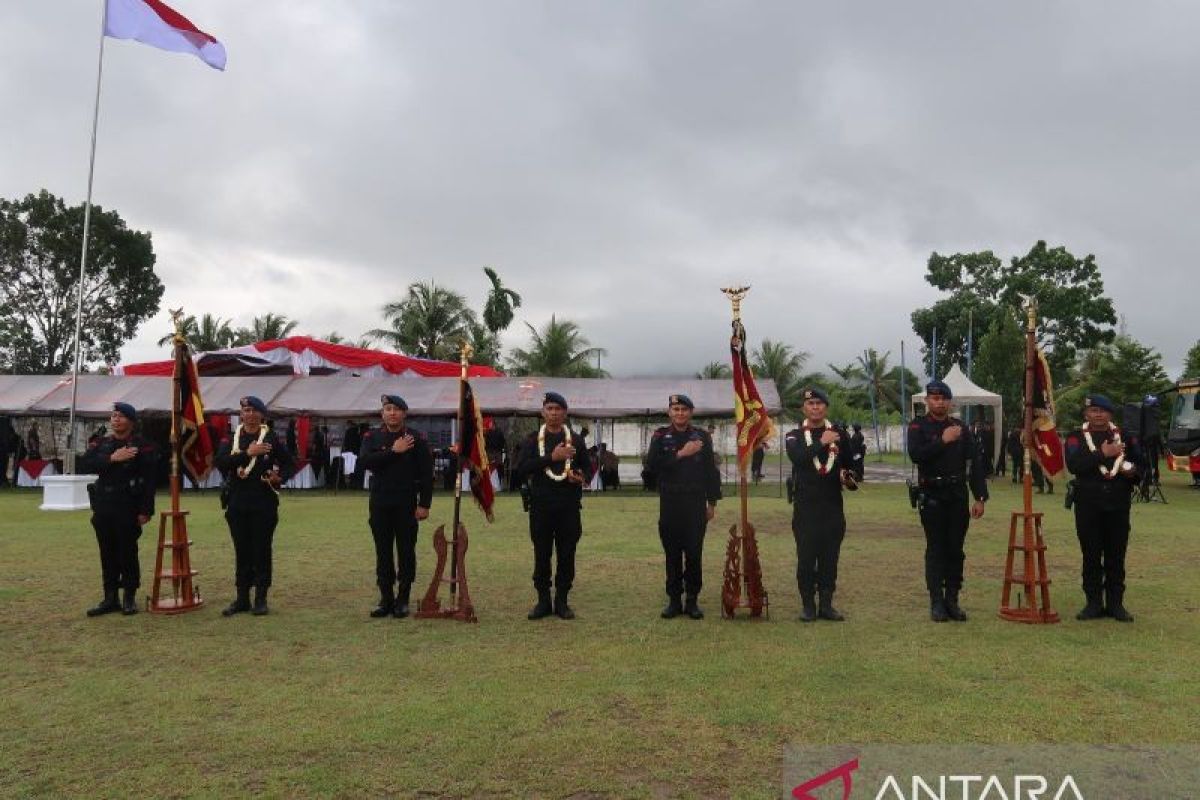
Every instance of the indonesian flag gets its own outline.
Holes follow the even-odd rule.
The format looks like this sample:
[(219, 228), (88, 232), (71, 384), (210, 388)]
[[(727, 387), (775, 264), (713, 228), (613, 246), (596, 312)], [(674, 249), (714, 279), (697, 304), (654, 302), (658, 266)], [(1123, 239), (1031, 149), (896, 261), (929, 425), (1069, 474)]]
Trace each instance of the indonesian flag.
[(163, 50), (193, 54), (217, 70), (224, 70), (226, 65), (225, 47), (212, 36), (200, 30), (182, 15), (159, 0), (106, 0), (104, 35), (118, 39), (132, 39)]
[(1033, 453), (1047, 476), (1054, 476), (1063, 470), (1065, 462), (1063, 446), (1056, 429), (1054, 399), (1049, 365), (1041, 348), (1037, 348), (1034, 366), (1033, 405)]
[(463, 406), (461, 410), (462, 428), (460, 449), (462, 467), (470, 470), (470, 485), (472, 494), (489, 522), (493, 521), (494, 490), (491, 482), (490, 467), (484, 439), (484, 429), (481, 413), (477, 405), (469, 382), (463, 380)]
[(175, 360), (177, 367), (173, 382), (178, 398), (179, 420), (173, 420), (173, 430), (178, 430), (181, 464), (195, 485), (202, 485), (213, 465), (214, 446), (204, 420), (204, 411), (196, 368), (186, 344), (179, 344), (183, 354)]
[(755, 449), (759, 443), (770, 438), (775, 430), (767, 414), (754, 380), (753, 374), (747, 359), (745, 330), (739, 319), (734, 319), (731, 341), (732, 371), (735, 394), (735, 416), (737, 428), (737, 448), (739, 469), (745, 470)]

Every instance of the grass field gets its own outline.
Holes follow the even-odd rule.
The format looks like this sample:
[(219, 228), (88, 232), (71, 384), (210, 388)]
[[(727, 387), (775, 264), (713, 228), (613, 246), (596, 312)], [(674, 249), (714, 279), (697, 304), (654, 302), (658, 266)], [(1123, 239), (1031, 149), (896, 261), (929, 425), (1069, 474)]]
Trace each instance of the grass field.
[[(40, 513), (34, 492), (0, 492), (0, 650), (3, 660), (0, 792), (7, 796), (133, 796), (779, 797), (785, 747), (803, 743), (1195, 743), (1200, 719), (1200, 494), (1172, 475), (1164, 485), (1170, 504), (1135, 505), (1127, 603), (1138, 621), (1077, 623), (1079, 549), (1059, 494), (1038, 505), (1045, 512), (1053, 598), (1065, 621), (1058, 626), (1022, 626), (997, 620), (1008, 519), (1019, 498), (1006, 479), (993, 484), (993, 500), (968, 537), (966, 624), (930, 624), (922, 578), (922, 534), (901, 486), (868, 486), (847, 502), (849, 529), (842, 553), (839, 600), (848, 622), (799, 624), (789, 507), (780, 499), (756, 496), (752, 504), (772, 606), (769, 622), (722, 621), (717, 602), (725, 538), (737, 504), (725, 501), (708, 536), (704, 621), (661, 620), (662, 568), (654, 498), (627, 494), (586, 499), (574, 602), (579, 619), (529, 622), (531, 550), (518, 500), (503, 496), (490, 529), (472, 507), (463, 513), (473, 536), (469, 561), (480, 624), (370, 619), (374, 563), (363, 495), (289, 494), (282, 504), (270, 617), (220, 617), (231, 591), (232, 550), (214, 495), (186, 498), (205, 608), (189, 615), (84, 618), (83, 610), (98, 599), (100, 568), (86, 513)], [(418, 581), (429, 580), (431, 527), (422, 527)], [(154, 531), (142, 538), (143, 583), (149, 587)], [(452, 500), (439, 495), (432, 516), (447, 522)]]

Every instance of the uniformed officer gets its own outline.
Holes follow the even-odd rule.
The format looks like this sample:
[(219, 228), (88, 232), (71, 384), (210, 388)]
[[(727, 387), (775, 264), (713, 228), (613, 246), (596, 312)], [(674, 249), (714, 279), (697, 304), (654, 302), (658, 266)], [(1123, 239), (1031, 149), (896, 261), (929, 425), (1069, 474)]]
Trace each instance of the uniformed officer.
[[(104, 597), (101, 602), (86, 612), (90, 618), (119, 610), (126, 615), (136, 614), (135, 594), (140, 584), (138, 542), (143, 527), (154, 514), (156, 453), (153, 444), (134, 433), (137, 411), (129, 403), (119, 402), (114, 404), (109, 420), (111, 434), (96, 441), (83, 455), (79, 465), (82, 472), (99, 474), (98, 479), (88, 487), (90, 504), (93, 514), (91, 519), (99, 547)], [(118, 603), (117, 594), (118, 586), (124, 590), (122, 602)]]
[(415, 578), (418, 523), (428, 517), (432, 498), (433, 478), (433, 459), (428, 443), (420, 433), (406, 427), (407, 403), (400, 395), (382, 395), (382, 426), (368, 432), (362, 442), (359, 460), (365, 470), (371, 470), (369, 510), (369, 522), (375, 545), (377, 582), (380, 593), (379, 605), (369, 613), (371, 617), (380, 618), (391, 614), (397, 618), (408, 617), (411, 586)]
[(836, 584), (839, 555), (846, 528), (842, 494), (843, 486), (857, 488), (858, 475), (852, 440), (844, 430), (839, 431), (827, 420), (828, 396), (819, 388), (807, 388), (802, 391), (804, 423), (785, 436), (785, 448), (792, 465), (794, 493), (792, 527), (797, 549), (797, 581), (802, 605), (801, 622), (811, 622), (818, 618), (841, 622), (845, 618), (832, 604)]
[(1065, 444), (1065, 464), (1074, 476), (1074, 510), (1076, 529), (1082, 553), (1082, 584), (1087, 604), (1077, 615), (1078, 620), (1092, 620), (1106, 615), (1122, 622), (1133, 622), (1133, 616), (1124, 608), (1125, 578), (1125, 559), (1129, 536), (1132, 493), (1139, 482), (1143, 461), (1138, 439), (1133, 436), (1124, 436), (1112, 422), (1114, 407), (1112, 401), (1103, 395), (1093, 394), (1085, 398), (1085, 421), (1080, 430), (1068, 434)]
[[(968, 617), (959, 605), (959, 594), (963, 583), (964, 545), (970, 519), (983, 517), (988, 492), (983, 465), (971, 462), (977, 459), (978, 449), (970, 431), (962, 421), (949, 415), (952, 392), (944, 382), (936, 380), (926, 386), (927, 415), (915, 417), (908, 430), (908, 453), (918, 468), (918, 481), (921, 494), (920, 515), (926, 538), (925, 575), (931, 602), (930, 615), (934, 622), (965, 621)], [(968, 490), (974, 497), (974, 504), (969, 504)]]
[[(234, 545), (236, 598), (222, 613), (227, 616), (252, 610), (253, 615), (268, 614), (267, 594), (272, 582), (272, 542), (278, 519), (278, 488), (293, 476), (295, 467), (290, 453), (266, 424), (267, 405), (258, 397), (247, 396), (240, 399), (240, 423), (232, 435), (221, 442), (215, 462), (228, 479), (223, 493), (223, 505), (227, 501), (225, 515)], [(253, 607), (249, 599), (251, 586), (255, 589)]]
[[(541, 619), (553, 613), (564, 620), (576, 616), (567, 601), (575, 576), (575, 550), (582, 533), (580, 513), (583, 486), (590, 477), (592, 469), (583, 437), (571, 431), (566, 424), (568, 406), (565, 398), (557, 392), (545, 392), (542, 409), (543, 423), (537, 432), (525, 440), (517, 466), (518, 478), (528, 482), (530, 497), (529, 520), (535, 560), (533, 582), (539, 599), (527, 616), (532, 620)], [(555, 596), (551, 605), (551, 557), (554, 553), (557, 558), (553, 581)]]
[[(647, 468), (655, 474), (660, 500), (659, 532), (665, 557), (667, 605), (660, 614), (669, 620), (685, 612), (690, 619), (702, 619), (704, 615), (697, 602), (702, 585), (702, 551), (707, 523), (714, 518), (717, 501), (721, 498), (721, 486), (711, 438), (707, 432), (690, 425), (695, 403), (686, 395), (676, 394), (669, 397), (668, 413), (672, 424), (657, 429), (653, 434), (646, 457)], [(681, 603), (681, 596), (686, 589), (686, 605)]]

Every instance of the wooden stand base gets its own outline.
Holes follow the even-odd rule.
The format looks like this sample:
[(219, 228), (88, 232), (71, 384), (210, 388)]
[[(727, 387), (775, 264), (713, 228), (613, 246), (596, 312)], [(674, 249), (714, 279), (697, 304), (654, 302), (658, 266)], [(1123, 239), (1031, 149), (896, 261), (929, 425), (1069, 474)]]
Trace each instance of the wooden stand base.
[[(190, 565), (190, 541), (188, 537), (186, 521), (188, 511), (163, 511), (160, 515), (160, 524), (152, 594), (148, 600), (148, 609), (151, 613), (172, 614), (184, 613), (201, 607), (204, 603), (195, 584), (192, 578), (198, 574)], [(170, 580), (171, 597), (163, 597), (163, 580)], [(169, 565), (164, 569), (164, 551), (170, 550)], [(171, 534), (167, 541), (167, 520), (171, 519)]]
[[(1010, 522), (1010, 533), (1001, 606), (999, 616), (1005, 620), (1030, 624), (1052, 624), (1061, 621), (1058, 613), (1052, 609), (1049, 594), (1050, 581), (1048, 577), (1045, 558), (1045, 545), (1042, 532), (1042, 512), (1013, 511)], [(1019, 578), (1013, 574), (1016, 552), (1022, 553), (1023, 573)], [(1023, 592), (1018, 589), (1017, 606), (1011, 605), (1013, 586), (1023, 587)], [(1021, 521), (1022, 533), (1020, 544), (1017, 537), (1018, 521)]]
[[(455, 553), (454, 574), (450, 579), (444, 576), (449, 545), (444, 532), (444, 526), (439, 526), (435, 532), (433, 541), (438, 563), (432, 581), (414, 616), (420, 619), (434, 618), (439, 619), (454, 619), (459, 621), (473, 623), (478, 622), (469, 594), (465, 560), (468, 543), (466, 527), (459, 523), (454, 543)], [(438, 598), (440, 588), (443, 583), (451, 584), (451, 600), (447, 607), (443, 608)]]
[(749, 609), (751, 619), (761, 619), (769, 617), (769, 607), (768, 594), (762, 584), (757, 545), (752, 526), (747, 525), (748, 530), (745, 536), (738, 534), (738, 525), (730, 527), (730, 536), (727, 546), (722, 594), (722, 618), (733, 619), (738, 609)]

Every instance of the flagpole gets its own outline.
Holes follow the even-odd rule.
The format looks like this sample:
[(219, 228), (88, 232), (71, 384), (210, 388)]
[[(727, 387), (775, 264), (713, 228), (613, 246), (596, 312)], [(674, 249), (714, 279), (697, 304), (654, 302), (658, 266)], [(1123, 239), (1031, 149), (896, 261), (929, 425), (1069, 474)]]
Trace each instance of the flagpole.
[(72, 371), (72, 391), (69, 415), (68, 436), (65, 470), (66, 474), (75, 474), (75, 423), (78, 389), (78, 379), (81, 355), (81, 329), (83, 294), (90, 224), (90, 218), (99, 109), (101, 92), (105, 31), (107, 23), (107, 3), (102, 0), (103, 4), (92, 128), (91, 134), (87, 188), (82, 236), (75, 332), (75, 352)]

